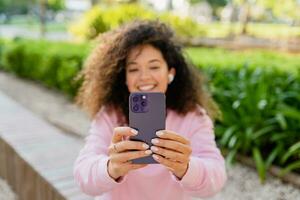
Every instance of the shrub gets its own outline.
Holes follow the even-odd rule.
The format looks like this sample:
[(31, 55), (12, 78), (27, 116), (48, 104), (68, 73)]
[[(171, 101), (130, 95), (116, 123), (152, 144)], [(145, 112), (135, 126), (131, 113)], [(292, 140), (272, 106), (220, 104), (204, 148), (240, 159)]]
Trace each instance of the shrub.
[(116, 6), (108, 7), (104, 7), (96, 6), (89, 10), (80, 21), (72, 24), (69, 29), (72, 33), (80, 38), (85, 39), (91, 39), (95, 38), (98, 34), (117, 27), (123, 24), (136, 19), (153, 19), (151, 20), (159, 19), (171, 25), (180, 36), (184, 37), (197, 36), (205, 34), (204, 29), (198, 24), (190, 18), (187, 17), (183, 18), (179, 17), (167, 12), (165, 13), (156, 13), (150, 9), (137, 4), (124, 4)]
[[(237, 153), (252, 156), (256, 163), (257, 169), (262, 181), (265, 179), (266, 170), (273, 164), (283, 167), (283, 174), (292, 170), (299, 172), (300, 166), (300, 125), (300, 75), (299, 56), (265, 51), (232, 52), (221, 49), (189, 48), (186, 52), (199, 69), (203, 71), (209, 77), (209, 88), (222, 111), (223, 115), (222, 120), (216, 121), (216, 136), (218, 144), (229, 151), (226, 160), (231, 163)], [(0, 40), (1, 69), (12, 72), (20, 76), (36, 80), (48, 86), (62, 91), (70, 96), (74, 96), (81, 82), (73, 80), (81, 68), (90, 46), (81, 44), (57, 43), (42, 41), (21, 40), (10, 42)]]
[(300, 121), (300, 74), (299, 57), (286, 54), (267, 51), (231, 52), (220, 49), (187, 49), (197, 66), (208, 75), (211, 82), (211, 89), (214, 98), (217, 102), (222, 110), (223, 116), (222, 120), (217, 122), (216, 127), (216, 134), (217, 140), (220, 146), (229, 150), (226, 162), (231, 163), (237, 153), (252, 156), (255, 161), (262, 183), (265, 180), (266, 170), (273, 164), (283, 167), (282, 174), (292, 170), (299, 171), (300, 167), (299, 161), (300, 155), (300, 134), (299, 136), (300, 129), (299, 125)]
[(3, 70), (10, 71), (22, 77), (39, 81), (49, 87), (61, 90), (70, 96), (74, 96), (80, 83), (72, 81), (73, 79), (81, 68), (85, 57), (89, 47), (88, 45), (84, 45), (64, 43), (57, 43), (42, 41), (20, 40), (9, 44), (3, 53)]

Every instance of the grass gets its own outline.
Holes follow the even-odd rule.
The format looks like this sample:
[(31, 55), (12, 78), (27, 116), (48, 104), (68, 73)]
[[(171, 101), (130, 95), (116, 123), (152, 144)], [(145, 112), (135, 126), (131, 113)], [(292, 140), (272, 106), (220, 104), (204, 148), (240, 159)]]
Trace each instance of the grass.
[[(300, 27), (292, 26), (285, 24), (256, 23), (249, 23), (248, 30), (248, 34), (257, 37), (261, 38), (278, 39), (300, 38)], [(242, 27), (240, 23), (234, 23), (230, 24), (228, 23), (214, 22), (209, 24), (203, 24), (201, 25), (205, 32), (207, 37), (214, 38), (218, 38), (227, 37), (230, 33), (230, 32), (236, 35), (240, 34)], [(39, 18), (32, 16), (14, 16), (9, 23), (9, 24), (31, 29), (35, 30), (39, 30)], [(65, 22), (57, 23), (59, 22), (47, 22), (47, 30), (51, 32), (52, 31), (67, 31), (69, 25)]]
[[(300, 27), (292, 26), (290, 26), (286, 24), (254, 23), (249, 23), (248, 28), (248, 34), (257, 37), (262, 38), (266, 38), (275, 39), (280, 38), (284, 39), (291, 38), (300, 37)], [(217, 23), (213, 23), (207, 24), (202, 25), (206, 32), (207, 37), (216, 38), (220, 38), (228, 36), (231, 31), (234, 35), (237, 35), (241, 33), (242, 27), (240, 23), (232, 23), (234, 24), (215, 22)]]
[[(40, 27), (40, 22), (38, 18), (37, 17), (29, 16), (16, 16), (12, 18), (7, 25), (14, 25), (18, 26), (22, 28), (30, 29), (35, 31), (39, 31)], [(66, 32), (67, 30), (67, 26), (68, 26), (66, 22), (48, 22), (47, 21), (46, 26), (47, 31), (52, 32)]]
[(186, 48), (187, 55), (192, 61), (196, 66), (205, 66), (207, 67), (212, 66), (222, 68), (229, 68), (233, 69), (242, 66), (246, 65), (253, 68), (260, 67), (268, 68), (271, 70), (275, 68), (283, 71), (295, 73), (300, 73), (300, 54), (291, 54), (283, 52), (279, 52), (268, 50), (255, 50), (233, 51), (227, 50), (220, 48)]

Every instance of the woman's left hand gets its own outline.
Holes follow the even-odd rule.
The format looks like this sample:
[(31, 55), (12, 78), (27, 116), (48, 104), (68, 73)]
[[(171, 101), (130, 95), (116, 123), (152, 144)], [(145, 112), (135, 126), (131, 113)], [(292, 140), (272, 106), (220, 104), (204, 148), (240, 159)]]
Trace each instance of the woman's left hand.
[(155, 160), (161, 164), (167, 167), (174, 175), (180, 179), (184, 176), (188, 168), (190, 157), (192, 150), (190, 146), (190, 141), (176, 133), (171, 131), (165, 130), (157, 131), (156, 135), (160, 138), (155, 138), (151, 141), (153, 145), (151, 148), (154, 154), (152, 155)]

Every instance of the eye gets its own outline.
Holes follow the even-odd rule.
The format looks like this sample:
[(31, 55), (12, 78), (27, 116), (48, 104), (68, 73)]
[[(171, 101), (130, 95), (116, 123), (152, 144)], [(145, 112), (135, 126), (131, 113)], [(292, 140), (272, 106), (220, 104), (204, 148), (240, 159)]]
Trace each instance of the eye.
[(128, 69), (129, 74), (131, 72), (135, 72), (139, 70), (136, 68), (130, 68), (132, 69)]
[(161, 68), (158, 66), (152, 66), (149, 68), (155, 70)]

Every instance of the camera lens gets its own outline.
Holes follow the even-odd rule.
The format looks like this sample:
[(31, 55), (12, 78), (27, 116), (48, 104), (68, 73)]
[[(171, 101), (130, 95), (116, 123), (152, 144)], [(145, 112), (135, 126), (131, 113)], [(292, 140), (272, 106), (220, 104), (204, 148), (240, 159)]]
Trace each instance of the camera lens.
[(139, 109), (139, 106), (136, 104), (133, 108), (133, 109), (136, 113)]
[(143, 107), (147, 106), (147, 102), (146, 101), (142, 101), (141, 104)]
[(139, 100), (138, 96), (134, 96), (133, 98), (133, 102), (137, 102)]

